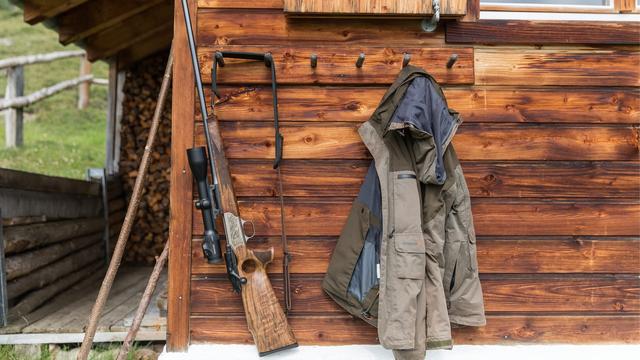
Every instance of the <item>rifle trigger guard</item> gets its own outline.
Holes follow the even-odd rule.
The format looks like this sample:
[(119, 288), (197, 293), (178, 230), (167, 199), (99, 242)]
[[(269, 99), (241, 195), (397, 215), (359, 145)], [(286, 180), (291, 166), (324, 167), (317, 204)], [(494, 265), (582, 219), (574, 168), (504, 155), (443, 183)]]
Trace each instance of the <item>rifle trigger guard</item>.
[[(251, 239), (255, 236), (256, 231), (254, 222), (252, 221), (247, 221), (240, 219), (242, 227), (246, 240), (247, 241)], [(245, 226), (243, 226), (247, 223), (251, 224), (252, 231), (251, 235), (249, 235), (246, 233)]]

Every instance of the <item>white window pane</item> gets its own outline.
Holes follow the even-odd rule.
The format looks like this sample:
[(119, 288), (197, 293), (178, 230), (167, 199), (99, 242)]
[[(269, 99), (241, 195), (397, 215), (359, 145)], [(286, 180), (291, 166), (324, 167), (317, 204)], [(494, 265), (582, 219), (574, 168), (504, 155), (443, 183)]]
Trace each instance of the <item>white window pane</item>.
[[(481, 3), (506, 4), (538, 5), (553, 5), (560, 6), (567, 5), (590, 6), (608, 6), (611, 4), (611, 0), (481, 0)], [(640, 4), (640, 0), (637, 0), (639, 4)]]

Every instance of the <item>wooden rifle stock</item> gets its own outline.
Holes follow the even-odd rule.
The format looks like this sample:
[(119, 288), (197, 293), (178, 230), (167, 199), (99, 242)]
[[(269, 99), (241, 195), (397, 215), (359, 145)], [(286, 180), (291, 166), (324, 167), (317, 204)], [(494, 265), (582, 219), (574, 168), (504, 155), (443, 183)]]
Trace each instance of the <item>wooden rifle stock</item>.
[(242, 297), (248, 327), (253, 337), (261, 357), (276, 351), (296, 347), (297, 342), (285, 315), (276, 297), (266, 271), (267, 265), (273, 260), (274, 252), (273, 248), (266, 251), (254, 252), (244, 247), (239, 247), (236, 252), (240, 265), (240, 275), (247, 278), (247, 284), (243, 286)]

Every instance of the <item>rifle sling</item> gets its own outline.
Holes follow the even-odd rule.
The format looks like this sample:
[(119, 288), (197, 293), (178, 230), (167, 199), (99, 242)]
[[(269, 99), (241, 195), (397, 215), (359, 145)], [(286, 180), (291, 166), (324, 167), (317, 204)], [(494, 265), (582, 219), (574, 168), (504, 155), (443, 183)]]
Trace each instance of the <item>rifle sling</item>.
[(284, 283), (283, 289), (285, 301), (285, 313), (288, 314), (291, 309), (291, 295), (290, 280), (289, 263), (291, 259), (291, 256), (288, 251), (288, 243), (286, 234), (284, 206), (284, 199), (282, 177), (280, 166), (277, 166), (277, 181), (280, 206), (281, 235), (282, 248), (283, 254), (283, 275)]

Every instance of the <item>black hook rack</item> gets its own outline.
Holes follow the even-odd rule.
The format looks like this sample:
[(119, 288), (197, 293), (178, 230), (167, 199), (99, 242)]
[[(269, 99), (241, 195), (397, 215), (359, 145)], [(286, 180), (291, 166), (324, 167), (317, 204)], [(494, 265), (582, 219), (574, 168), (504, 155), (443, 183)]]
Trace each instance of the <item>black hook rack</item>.
[(411, 54), (407, 53), (404, 53), (403, 58), (402, 64), (402, 68), (404, 68), (410, 63), (411, 59)]
[(317, 62), (318, 58), (317, 54), (313, 53), (315, 54), (311, 54), (310, 59), (310, 65), (312, 68), (316, 68), (317, 66)]
[(361, 68), (362, 67), (365, 60), (365, 54), (361, 52), (355, 64), (357, 68)]
[(447, 68), (450, 69), (452, 68), (455, 63), (458, 59), (458, 55), (456, 54), (452, 54), (449, 59), (446, 65)]

